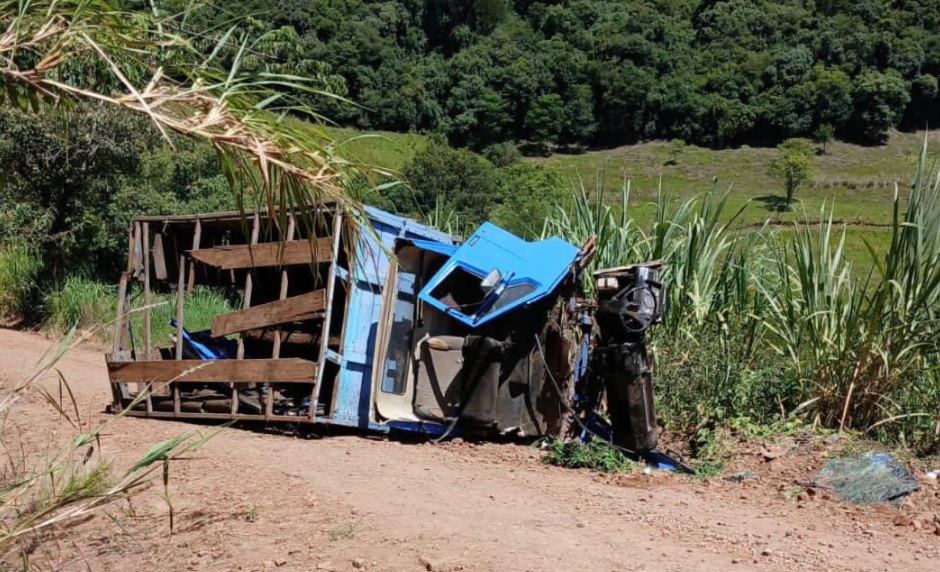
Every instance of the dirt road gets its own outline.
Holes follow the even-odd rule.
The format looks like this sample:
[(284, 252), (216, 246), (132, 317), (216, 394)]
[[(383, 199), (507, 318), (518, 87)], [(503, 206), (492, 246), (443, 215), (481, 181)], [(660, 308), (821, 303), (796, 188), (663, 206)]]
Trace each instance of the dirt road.
[[(783, 491), (783, 479), (768, 469), (761, 478), (734, 484), (720, 479), (698, 480), (658, 472), (614, 477), (545, 466), (533, 448), (499, 444), (404, 444), (377, 438), (342, 436), (307, 439), (227, 428), (192, 457), (173, 466), (171, 492), (176, 514), (176, 533), (170, 534), (165, 507), (156, 486), (128, 506), (111, 509), (113, 520), (102, 516), (84, 525), (56, 551), (60, 569), (104, 571), (234, 570), (333, 571), (619, 571), (834, 570), (899, 571), (934, 570), (940, 550), (940, 536), (910, 527), (894, 526), (897, 509), (854, 508), (834, 500), (799, 500)], [(102, 411), (110, 397), (102, 355), (79, 347), (59, 363), (87, 419), (110, 420)], [(104, 452), (120, 466), (155, 442), (195, 427), (187, 424), (127, 418), (117, 420), (103, 439)], [(34, 363), (52, 342), (34, 334), (0, 330), (0, 381), (7, 383)], [(29, 398), (14, 411), (12, 424), (32, 439), (54, 439), (69, 431), (48, 406)], [(928, 487), (918, 495), (937, 495), (937, 489)]]

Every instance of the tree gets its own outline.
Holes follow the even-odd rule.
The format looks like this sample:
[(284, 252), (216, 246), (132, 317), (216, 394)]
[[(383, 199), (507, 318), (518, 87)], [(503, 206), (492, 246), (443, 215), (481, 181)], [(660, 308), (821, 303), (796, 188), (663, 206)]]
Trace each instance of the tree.
[(492, 207), (497, 203), (496, 191), (497, 175), (495, 167), (484, 158), (466, 149), (453, 149), (443, 142), (433, 142), (415, 156), (404, 168), (404, 175), (411, 188), (399, 187), (392, 191), (389, 197), (397, 211), (421, 216), (429, 213), (441, 204), (454, 211), (466, 224), (475, 224), (483, 221)]
[(112, 218), (109, 208), (127, 176), (139, 174), (143, 149), (157, 140), (146, 122), (129, 113), (99, 105), (78, 105), (70, 109), (52, 108), (39, 115), (0, 108), (0, 163), (3, 167), (4, 182), (0, 187), (0, 201), (33, 212), (35, 222), (43, 221), (33, 237), (0, 237), (40, 243), (30, 245), (41, 250), (46, 269), (53, 276), (68, 273), (105, 273), (119, 267), (128, 217)]
[(667, 149), (667, 158), (663, 163), (663, 165), (672, 166), (676, 165), (679, 157), (685, 149), (687, 145), (685, 141), (681, 139), (674, 139), (669, 142)]
[(533, 239), (540, 236), (545, 220), (553, 209), (571, 195), (571, 186), (555, 171), (540, 165), (518, 162), (498, 171), (497, 198), (502, 202), (491, 211), (489, 216), (493, 222), (525, 238)]
[(862, 73), (857, 80), (853, 94), (854, 108), (851, 124), (853, 134), (861, 141), (867, 143), (884, 143), (887, 139), (889, 130), (897, 126), (910, 99), (909, 87), (897, 72), (882, 73), (878, 71), (870, 70)]
[(824, 154), (826, 153), (827, 144), (833, 140), (835, 133), (833, 126), (829, 124), (821, 124), (813, 131), (813, 141), (822, 146), (821, 153)]
[(782, 184), (785, 192), (785, 201), (779, 210), (789, 210), (795, 191), (812, 177), (814, 168), (812, 148), (803, 140), (797, 139), (791, 139), (777, 146), (777, 155), (770, 165), (768, 171), (769, 175)]
[(527, 138), (534, 142), (541, 144), (550, 143), (557, 143), (562, 130), (566, 123), (564, 103), (558, 94), (553, 93), (538, 97), (533, 104), (526, 115)]

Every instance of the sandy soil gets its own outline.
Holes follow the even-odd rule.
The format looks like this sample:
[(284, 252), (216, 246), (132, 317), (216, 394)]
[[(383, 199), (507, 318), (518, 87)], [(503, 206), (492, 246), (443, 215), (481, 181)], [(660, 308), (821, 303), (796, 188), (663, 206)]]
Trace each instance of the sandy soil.
[[(610, 476), (546, 466), (535, 448), (509, 444), (407, 444), (372, 436), (341, 435), (307, 438), (228, 428), (189, 458), (172, 466), (171, 494), (176, 513), (176, 530), (171, 534), (159, 486), (79, 527), (49, 554), (45, 568), (102, 571), (238, 570), (329, 571), (618, 571), (833, 570), (898, 571), (935, 570), (940, 547), (932, 512), (940, 512), (940, 490), (928, 478), (904, 509), (851, 507), (821, 493), (811, 496), (792, 485), (793, 478), (809, 478), (825, 460), (825, 443), (744, 455), (740, 465), (757, 471), (758, 477), (738, 484), (721, 479), (694, 479), (660, 472)], [(87, 421), (113, 421), (102, 441), (104, 454), (125, 465), (155, 442), (195, 427), (181, 423), (126, 418), (116, 420), (102, 412), (110, 398), (102, 354), (78, 347), (60, 363)], [(0, 330), (0, 381), (8, 383), (32, 365), (53, 342), (35, 334)], [(40, 399), (29, 398), (16, 407), (10, 423), (31, 442), (56, 442), (71, 431)]]

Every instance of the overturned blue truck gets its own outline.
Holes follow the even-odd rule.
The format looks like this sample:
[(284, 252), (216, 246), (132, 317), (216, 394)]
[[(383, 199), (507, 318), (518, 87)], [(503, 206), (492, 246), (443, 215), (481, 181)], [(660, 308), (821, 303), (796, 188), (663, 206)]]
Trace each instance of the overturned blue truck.
[[(594, 253), (593, 240), (578, 247), (556, 237), (530, 243), (486, 222), (465, 240), (371, 207), (353, 216), (332, 205), (319, 205), (302, 212), (228, 212), (181, 216), (140, 216), (130, 226), (127, 270), (121, 276), (114, 344), (106, 357), (115, 411), (142, 417), (347, 426), (372, 431), (410, 431), (439, 439), (454, 435), (539, 437), (599, 435), (632, 453), (655, 452), (657, 436), (646, 332), (661, 316), (664, 294), (657, 262), (597, 271), (595, 298), (584, 298), (582, 277)], [(204, 287), (227, 294), (233, 309), (211, 316), (187, 314)], [(163, 300), (163, 313), (155, 311), (156, 300)]]

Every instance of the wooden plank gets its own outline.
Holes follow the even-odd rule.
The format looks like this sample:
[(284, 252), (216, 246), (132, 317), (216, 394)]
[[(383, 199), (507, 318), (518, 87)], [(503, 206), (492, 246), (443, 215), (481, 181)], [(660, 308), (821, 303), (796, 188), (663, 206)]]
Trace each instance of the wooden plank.
[(212, 336), (222, 336), (254, 329), (258, 329), (285, 323), (315, 318), (319, 316), (325, 309), (326, 295), (324, 290), (318, 290), (282, 300), (275, 301), (242, 310), (215, 316), (212, 321)]
[(164, 385), (170, 383), (205, 383), (209, 382), (258, 383), (270, 382), (283, 383), (313, 383), (316, 375), (316, 362), (299, 358), (275, 359), (215, 360), (148, 361), (108, 362), (107, 366), (111, 383), (126, 382), (150, 383)]
[(125, 312), (125, 305), (129, 275), (127, 272), (121, 274), (118, 291), (118, 297), (117, 314), (115, 322), (115, 334), (112, 353), (117, 355), (123, 348), (123, 332), (125, 328), (125, 323), (127, 319)]
[(133, 254), (133, 266), (134, 276), (139, 280), (143, 272), (143, 251), (141, 225), (140, 223), (135, 223), (134, 227)]
[[(272, 386), (269, 383), (266, 388), (264, 416), (268, 420), (273, 414), (273, 403), (274, 391)], [(287, 269), (285, 267), (281, 272), (280, 283), (279, 300), (286, 300), (289, 287), (289, 277)], [(280, 357), (280, 352), (284, 334), (280, 329), (277, 329), (272, 350), (272, 358), (276, 359)], [(290, 243), (294, 237), (295, 229), (295, 218), (290, 213), (286, 235), (285, 246)], [(243, 337), (248, 334), (243, 333)]]
[[(192, 250), (198, 250), (201, 240), (202, 224), (201, 220), (198, 216), (195, 220), (195, 226), (193, 238), (193, 243)], [(196, 276), (195, 260), (190, 260), (189, 275), (187, 287), (187, 293), (191, 293), (195, 285), (195, 274)], [(182, 265), (179, 270), (182, 272)]]
[(144, 304), (145, 308), (144, 317), (144, 341), (145, 345), (144, 356), (147, 361), (152, 360), (152, 311), (150, 281), (150, 247), (149, 226), (149, 222), (142, 223), (143, 243), (144, 267)]
[[(332, 242), (332, 247), (334, 252), (333, 261), (330, 265), (327, 278), (325, 317), (323, 321), (320, 350), (318, 354), (320, 358), (320, 364), (317, 371), (316, 383), (311, 392), (311, 410), (310, 415), (311, 419), (315, 419), (322, 399), (323, 378), (327, 362), (326, 353), (329, 348), (329, 340), (331, 336), (332, 312), (337, 275), (337, 262), (343, 234), (342, 229), (342, 214), (338, 208), (334, 213)], [(335, 413), (335, 406), (339, 389), (339, 382), (335, 380), (327, 411), (331, 419)], [(345, 319), (343, 319), (340, 330), (345, 327)]]
[(153, 268), (155, 278), (159, 280), (167, 280), (168, 276), (164, 249), (163, 244), (163, 235), (157, 232), (154, 236), (152, 251), (153, 259)]
[(126, 270), (130, 272), (134, 267), (134, 229), (137, 227), (133, 223), (129, 226), (128, 243), (128, 254)]
[(326, 237), (312, 241), (300, 240), (278, 243), (265, 243), (254, 245), (230, 245), (190, 251), (192, 258), (205, 264), (225, 270), (236, 269), (299, 265), (332, 261), (332, 249), (331, 240)]
[[(177, 297), (176, 318), (177, 326), (176, 337), (175, 356), (177, 361), (181, 361), (183, 357), (183, 332), (185, 284), (185, 256), (181, 255), (179, 262)], [(181, 400), (178, 386), (174, 384), (173, 391), (174, 413), (179, 413), (181, 406)]]
[[(187, 419), (218, 420), (237, 420), (256, 421), (264, 417), (259, 414), (235, 414), (237, 415), (214, 413), (193, 413), (187, 412), (176, 414), (169, 412), (163, 412), (155, 411), (151, 413), (150, 412), (128, 409), (123, 412), (129, 416), (163, 419)], [(293, 416), (273, 415), (267, 420), (276, 422), (280, 421), (293, 424), (312, 424), (313, 419), (299, 416)]]
[[(249, 270), (246, 274), (243, 303), (243, 311), (250, 309), (253, 290), (253, 270)], [(256, 213), (253, 217), (250, 244), (257, 245), (259, 239), (260, 227), (260, 215)], [(232, 390), (231, 408), (230, 412), (233, 416), (238, 413), (239, 399), (237, 386), (233, 385)], [(237, 342), (236, 360), (243, 360), (245, 352), (244, 336), (240, 335)]]

